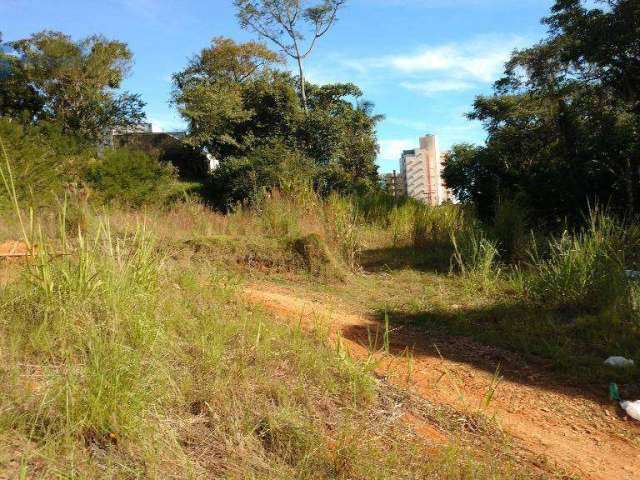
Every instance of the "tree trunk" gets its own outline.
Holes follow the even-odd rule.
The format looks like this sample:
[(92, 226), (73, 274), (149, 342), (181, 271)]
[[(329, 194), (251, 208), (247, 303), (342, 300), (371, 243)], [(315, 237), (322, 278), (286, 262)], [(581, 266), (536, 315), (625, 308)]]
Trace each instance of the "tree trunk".
[(308, 113), (308, 108), (306, 92), (305, 80), (303, 66), (303, 60), (299, 57), (297, 57), (298, 66), (299, 68), (299, 72), (300, 92), (303, 106), (305, 113)]
[(634, 171), (631, 160), (627, 158), (625, 181), (625, 187), (626, 191), (628, 215), (632, 216), (635, 209), (634, 182)]

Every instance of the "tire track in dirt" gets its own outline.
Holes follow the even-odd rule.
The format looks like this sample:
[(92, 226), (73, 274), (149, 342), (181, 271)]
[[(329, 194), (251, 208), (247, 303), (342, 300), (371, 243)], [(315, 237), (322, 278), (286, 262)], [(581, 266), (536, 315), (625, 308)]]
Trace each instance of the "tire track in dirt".
[[(478, 413), (495, 418), (503, 430), (517, 440), (519, 446), (527, 450), (532, 458), (544, 458), (547, 462), (546, 470), (556, 468), (570, 475), (593, 480), (629, 480), (640, 479), (640, 448), (632, 443), (629, 438), (640, 438), (640, 427), (618, 418), (613, 405), (604, 405), (568, 390), (564, 393), (534, 385), (503, 380), (497, 387), (489, 402), (486, 398), (495, 387), (495, 378), (487, 371), (463, 362), (451, 360), (434, 351), (433, 340), (411, 327), (403, 327), (391, 334), (391, 354), (382, 357), (376, 372), (396, 387), (404, 388), (427, 400), (449, 406), (463, 412)], [(341, 341), (353, 357), (364, 359), (369, 356), (368, 334), (381, 326), (374, 317), (349, 313), (339, 306), (306, 300), (273, 286), (258, 285), (246, 288), (244, 294), (249, 301), (263, 306), (272, 312), (300, 321), (308, 326), (319, 320), (328, 322), (332, 337)], [(463, 349), (463, 356), (487, 355), (490, 348), (466, 338), (452, 337), (447, 344), (448, 349)], [(439, 443), (446, 443), (444, 436), (435, 429), (416, 424), (416, 418), (407, 418), (407, 422), (417, 425), (416, 431)], [(527, 373), (544, 379), (546, 372)], [(408, 349), (412, 350), (413, 355), (398, 355)]]

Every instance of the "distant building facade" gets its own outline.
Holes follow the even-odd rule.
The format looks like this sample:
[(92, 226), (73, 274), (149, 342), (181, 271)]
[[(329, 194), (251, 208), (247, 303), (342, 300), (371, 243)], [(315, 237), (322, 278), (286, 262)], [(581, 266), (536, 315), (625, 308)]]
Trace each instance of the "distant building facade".
[(408, 196), (427, 204), (437, 206), (451, 199), (442, 179), (442, 166), (443, 156), (439, 149), (437, 137), (433, 135), (425, 135), (419, 139), (419, 148), (404, 151), (400, 160), (400, 176), (404, 182), (404, 188)]

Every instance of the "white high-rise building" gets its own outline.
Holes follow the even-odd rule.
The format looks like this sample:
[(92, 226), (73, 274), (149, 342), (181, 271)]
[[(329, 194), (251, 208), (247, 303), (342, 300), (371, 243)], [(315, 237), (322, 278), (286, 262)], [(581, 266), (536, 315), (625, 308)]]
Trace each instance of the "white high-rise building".
[(441, 176), (443, 156), (440, 152), (436, 135), (425, 135), (419, 139), (420, 148), (404, 151), (400, 160), (400, 172), (403, 179), (407, 195), (430, 205), (438, 205), (450, 199)]

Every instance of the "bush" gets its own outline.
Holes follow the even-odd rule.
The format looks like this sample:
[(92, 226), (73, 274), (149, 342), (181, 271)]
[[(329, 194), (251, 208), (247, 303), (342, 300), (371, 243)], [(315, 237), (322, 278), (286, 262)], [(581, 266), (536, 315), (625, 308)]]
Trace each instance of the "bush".
[(102, 201), (109, 203), (113, 202), (131, 206), (162, 202), (168, 196), (170, 187), (175, 179), (173, 168), (163, 164), (141, 151), (126, 149), (107, 150), (102, 159), (94, 161), (87, 167), (86, 178), (91, 186), (95, 190)]
[(205, 193), (208, 199), (216, 208), (227, 211), (240, 203), (247, 204), (253, 204), (260, 200), (265, 194), (274, 190), (295, 191), (300, 187), (307, 184), (312, 175), (312, 167), (308, 159), (298, 152), (281, 143), (272, 144), (256, 148), (248, 156), (235, 158), (231, 157), (224, 160), (210, 178)]
[(534, 246), (531, 253), (533, 271), (524, 278), (525, 289), (532, 298), (547, 305), (564, 307), (597, 312), (608, 308), (629, 307), (630, 297), (629, 283), (624, 275), (625, 263), (625, 253), (629, 248), (624, 225), (597, 211), (591, 214), (589, 226), (581, 232), (573, 235), (566, 231), (558, 238), (550, 240), (548, 258), (542, 258)]

